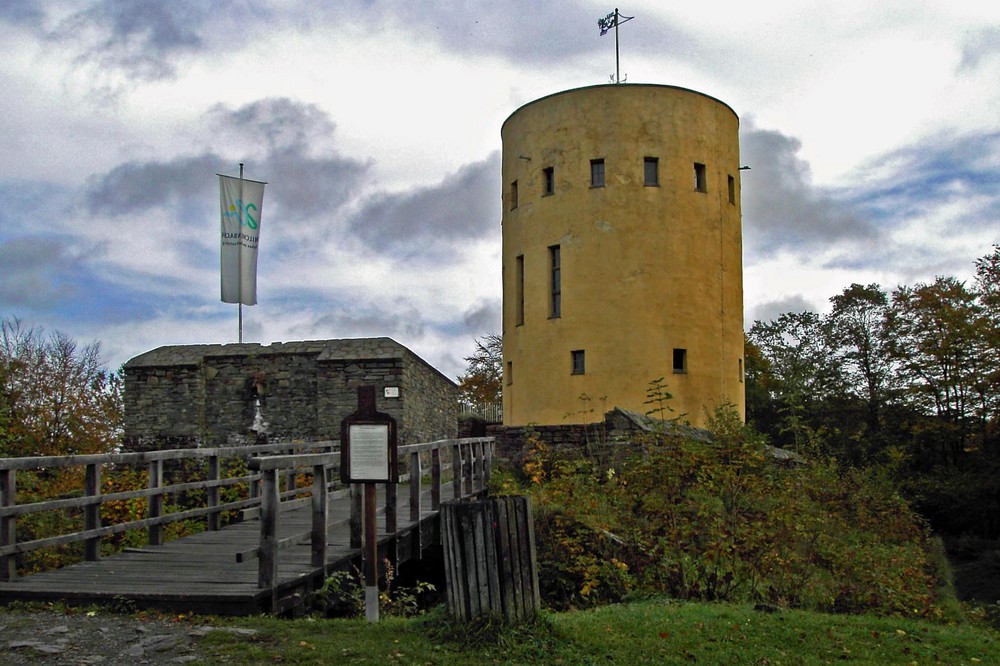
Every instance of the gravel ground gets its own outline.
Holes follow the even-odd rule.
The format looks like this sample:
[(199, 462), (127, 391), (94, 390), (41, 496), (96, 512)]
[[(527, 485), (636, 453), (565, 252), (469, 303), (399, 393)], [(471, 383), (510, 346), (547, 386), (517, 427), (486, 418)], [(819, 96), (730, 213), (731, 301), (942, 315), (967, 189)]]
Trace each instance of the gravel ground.
[(147, 664), (178, 664), (195, 663), (207, 655), (199, 649), (199, 639), (211, 631), (225, 631), (250, 636), (254, 630), (209, 626), (198, 623), (197, 618), (178, 618), (167, 615), (117, 614), (101, 610), (70, 610), (8, 609), (0, 608), (0, 664), (20, 664), (128, 666)]

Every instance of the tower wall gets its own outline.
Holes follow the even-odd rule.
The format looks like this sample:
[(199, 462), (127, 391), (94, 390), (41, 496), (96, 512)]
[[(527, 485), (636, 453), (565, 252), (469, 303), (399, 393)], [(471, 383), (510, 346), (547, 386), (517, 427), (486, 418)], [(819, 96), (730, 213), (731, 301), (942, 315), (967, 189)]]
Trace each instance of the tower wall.
[[(665, 389), (672, 394), (668, 417), (682, 415), (696, 425), (703, 424), (705, 410), (722, 403), (731, 403), (744, 414), (742, 264), (738, 116), (723, 102), (690, 90), (666, 86), (629, 84), (596, 86), (562, 92), (532, 102), (515, 111), (502, 126), (503, 248), (504, 423), (508, 425), (597, 422), (614, 406), (644, 412), (658, 406), (645, 404), (650, 382), (663, 376)], [(553, 284), (553, 254), (558, 246), (558, 285)], [(593, 180), (599, 167), (594, 160), (603, 160), (603, 185)], [(553, 311), (554, 290), (558, 292), (558, 312)], [(656, 182), (646, 182), (652, 169)]]

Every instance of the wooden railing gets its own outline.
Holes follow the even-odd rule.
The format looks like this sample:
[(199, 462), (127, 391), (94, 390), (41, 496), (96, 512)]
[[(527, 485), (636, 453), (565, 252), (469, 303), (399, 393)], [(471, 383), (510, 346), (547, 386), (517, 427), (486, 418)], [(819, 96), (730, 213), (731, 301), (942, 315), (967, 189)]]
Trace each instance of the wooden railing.
[[(351, 548), (361, 548), (361, 483), (329, 494), (329, 485), (321, 481), (339, 468), (340, 457), (338, 453), (287, 455), (255, 458), (250, 461), (250, 469), (260, 472), (262, 481), (260, 513), (261, 521), (259, 547), (253, 550), (237, 554), (237, 561), (249, 556), (258, 556), (258, 588), (271, 589), (274, 598), (280, 550), (310, 539), (312, 566), (326, 574), (329, 519), (327, 513), (330, 498), (351, 496)], [(436, 512), (440, 506), (443, 477), (450, 470), (454, 498), (468, 497), (484, 491), (491, 475), (494, 446), (494, 438), (466, 438), (400, 446), (398, 452), (400, 461), (407, 459), (408, 473), (400, 474), (400, 484), (385, 483), (384, 518), (387, 532), (395, 533), (399, 530), (398, 505), (398, 485), (409, 485), (409, 523), (415, 523), (421, 520), (421, 487), (423, 477), (430, 476), (431, 511)], [(302, 506), (307, 501), (312, 507), (311, 530), (277, 539), (282, 506)], [(311, 474), (314, 479), (310, 498), (281, 502), (278, 484), (279, 474), (292, 474), (303, 471)], [(429, 458), (429, 470), (423, 466), (422, 458)], [(441, 458), (450, 449), (450, 461)]]
[[(340, 442), (331, 440), (234, 447), (165, 450), (135, 453), (7, 458), (0, 458), (0, 581), (12, 580), (17, 574), (15, 555), (19, 553), (80, 542), (84, 543), (83, 559), (90, 561), (99, 559), (101, 538), (131, 530), (147, 529), (149, 545), (162, 545), (164, 526), (171, 523), (205, 517), (208, 530), (219, 530), (222, 512), (256, 508), (260, 503), (258, 488), (260, 474), (250, 474), (220, 479), (223, 463), (233, 460), (248, 460), (268, 454), (286, 454), (296, 452), (328, 452), (336, 450)], [(80, 467), (84, 469), (84, 481), (80, 496), (17, 504), (17, 472), (43, 471)], [(16, 527), (19, 516), (68, 509), (81, 510), (83, 519), (83, 530), (62, 534), (57, 534), (18, 543)], [(107, 467), (120, 465), (147, 466), (147, 488), (104, 494), (101, 481)], [(147, 517), (111, 525), (102, 525), (102, 506), (110, 501), (147, 499)], [(206, 479), (164, 485), (164, 465), (185, 460), (207, 460)], [(164, 499), (166, 495), (204, 490), (206, 497), (205, 506), (164, 514)], [(220, 503), (220, 488), (247, 485), (248, 498)], [(291, 475), (286, 477), (284, 496), (297, 494)]]
[[(275, 589), (279, 550), (311, 539), (313, 566), (326, 570), (329, 500), (351, 496), (351, 547), (361, 546), (361, 493), (355, 488), (339, 488), (339, 444), (338, 440), (221, 448), (164, 450), (139, 453), (15, 458), (0, 458), (0, 582), (16, 578), (16, 554), (83, 541), (85, 561), (99, 560), (102, 537), (145, 528), (150, 546), (162, 544), (165, 524), (205, 517), (207, 530), (219, 530), (223, 512), (238, 511), (243, 518), (261, 516), (259, 547), (236, 553), (237, 563), (258, 556), (258, 587)], [(431, 511), (438, 511), (444, 477), (450, 472), (454, 498), (471, 496), (484, 490), (491, 474), (494, 445), (493, 438), (468, 438), (399, 446), (399, 460), (409, 468), (400, 478), (400, 483), (409, 483), (409, 522), (421, 520), (421, 479), (430, 476)], [(83, 467), (82, 495), (29, 503), (17, 504), (17, 473), (21, 472)], [(16, 525), (20, 516), (71, 509), (83, 512), (83, 530), (17, 542)], [(101, 480), (107, 467), (116, 465), (147, 466), (147, 488), (103, 494)], [(102, 525), (102, 508), (107, 502), (146, 498), (146, 517), (110, 525)], [(281, 511), (311, 504), (313, 518), (311, 531), (277, 539)], [(164, 484), (164, 465), (185, 460), (207, 461), (206, 479)], [(164, 514), (164, 498), (169, 495), (204, 490), (206, 505)], [(386, 484), (384, 513), (386, 528), (392, 534), (398, 530), (398, 484)], [(249, 473), (222, 479), (224, 463), (234, 460), (247, 460)], [(241, 485), (247, 487), (245, 499), (221, 502), (219, 489)], [(314, 477), (311, 487), (295, 488), (295, 477), (301, 470)]]

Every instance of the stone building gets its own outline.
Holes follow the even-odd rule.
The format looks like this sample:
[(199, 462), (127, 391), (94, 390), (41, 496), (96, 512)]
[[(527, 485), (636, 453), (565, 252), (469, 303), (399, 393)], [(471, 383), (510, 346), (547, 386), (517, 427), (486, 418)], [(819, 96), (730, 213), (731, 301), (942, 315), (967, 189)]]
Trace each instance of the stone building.
[(388, 338), (375, 338), (254, 344), (164, 346), (131, 359), (124, 365), (125, 446), (132, 450), (252, 443), (264, 435), (271, 441), (294, 439), (339, 439), (341, 420), (357, 409), (357, 386), (375, 385), (378, 409), (396, 418), (400, 445), (456, 437), (458, 392), (456, 384), (405, 347)]
[(695, 425), (703, 425), (705, 410), (727, 402), (744, 412), (742, 254), (738, 117), (729, 105), (699, 92), (664, 85), (627, 84), (594, 86), (560, 92), (531, 102), (514, 111), (502, 125), (503, 229), (503, 415), (505, 426), (598, 422), (612, 406), (644, 413), (651, 381), (664, 378), (658, 388), (674, 395), (668, 406)]

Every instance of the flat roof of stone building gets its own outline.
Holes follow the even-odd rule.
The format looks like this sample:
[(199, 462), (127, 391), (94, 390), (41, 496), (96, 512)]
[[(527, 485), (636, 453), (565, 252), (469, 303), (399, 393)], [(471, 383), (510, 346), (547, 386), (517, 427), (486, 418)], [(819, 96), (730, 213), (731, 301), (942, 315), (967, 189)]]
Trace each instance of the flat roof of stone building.
[(405, 346), (388, 337), (339, 339), (284, 342), (274, 342), (268, 345), (256, 343), (204, 344), (163, 346), (141, 354), (127, 361), (124, 366), (126, 370), (150, 367), (196, 366), (213, 357), (238, 357), (292, 355), (316, 355), (316, 361), (365, 360), (397, 359), (409, 355), (449, 381), (454, 382)]

